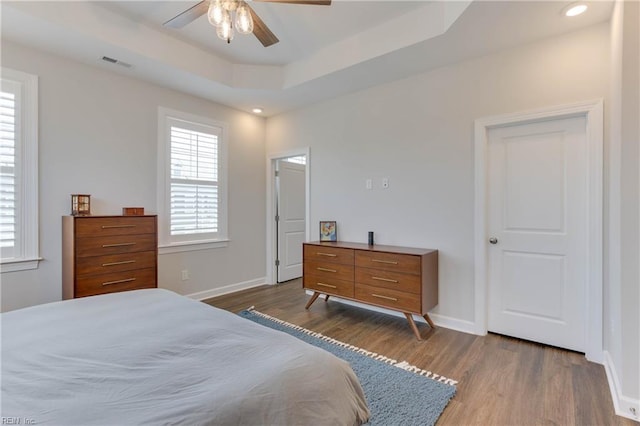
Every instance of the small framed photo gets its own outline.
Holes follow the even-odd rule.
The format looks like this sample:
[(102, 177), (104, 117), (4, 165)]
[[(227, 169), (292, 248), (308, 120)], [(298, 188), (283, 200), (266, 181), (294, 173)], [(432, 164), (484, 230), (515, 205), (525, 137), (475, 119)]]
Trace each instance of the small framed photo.
[(337, 232), (336, 221), (320, 221), (320, 241), (337, 241)]

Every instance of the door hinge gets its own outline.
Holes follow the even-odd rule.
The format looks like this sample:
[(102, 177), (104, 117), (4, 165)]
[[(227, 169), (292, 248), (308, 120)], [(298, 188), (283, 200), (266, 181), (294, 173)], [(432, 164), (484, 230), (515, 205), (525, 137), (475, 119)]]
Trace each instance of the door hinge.
[(277, 169), (275, 172), (275, 176), (278, 177), (279, 176), (279, 172)]
[(277, 259), (276, 258), (275, 265), (278, 266), (280, 265), (280, 261)]
[(279, 215), (276, 215), (275, 217), (275, 221), (278, 222), (279, 222)]

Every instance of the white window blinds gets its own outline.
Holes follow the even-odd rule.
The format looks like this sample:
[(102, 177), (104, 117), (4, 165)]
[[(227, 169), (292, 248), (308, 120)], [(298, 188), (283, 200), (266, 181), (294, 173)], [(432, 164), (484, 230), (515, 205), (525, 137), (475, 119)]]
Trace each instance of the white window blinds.
[(20, 86), (13, 82), (3, 81), (0, 97), (0, 245), (3, 259), (14, 258), (20, 253), (19, 241), (16, 237), (16, 233), (19, 226), (19, 208), (16, 191), (17, 182), (19, 178), (16, 166), (16, 153), (17, 133), (19, 129), (16, 128), (17, 103), (20, 95)]
[(170, 129), (170, 170), (171, 176), (170, 199), (170, 235), (179, 235), (199, 233), (218, 233), (218, 138), (216, 128), (210, 133), (193, 130), (179, 126), (172, 125)]

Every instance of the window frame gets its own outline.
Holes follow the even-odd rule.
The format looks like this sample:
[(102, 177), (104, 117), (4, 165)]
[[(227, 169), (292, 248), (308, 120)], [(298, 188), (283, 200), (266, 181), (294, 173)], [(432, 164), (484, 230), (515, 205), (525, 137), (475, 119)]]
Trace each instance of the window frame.
[[(228, 230), (227, 165), (228, 127), (225, 123), (192, 114), (163, 107), (158, 107), (158, 171), (157, 175), (158, 187), (157, 198), (159, 245), (159, 254), (163, 254), (226, 247), (228, 242)], [(218, 142), (218, 168), (217, 172), (218, 204), (218, 232), (214, 234), (208, 233), (196, 233), (171, 236), (170, 230), (171, 172), (171, 126), (180, 122), (191, 124), (195, 127), (211, 127), (219, 129)]]
[(16, 170), (17, 182), (16, 193), (18, 197), (17, 213), (19, 223), (16, 240), (18, 240), (19, 252), (9, 258), (0, 258), (1, 273), (37, 269), (42, 259), (39, 255), (39, 228), (38, 191), (38, 76), (19, 71), (3, 66), (0, 70), (0, 79), (20, 86), (20, 94), (16, 110), (19, 115), (20, 126), (16, 140)]

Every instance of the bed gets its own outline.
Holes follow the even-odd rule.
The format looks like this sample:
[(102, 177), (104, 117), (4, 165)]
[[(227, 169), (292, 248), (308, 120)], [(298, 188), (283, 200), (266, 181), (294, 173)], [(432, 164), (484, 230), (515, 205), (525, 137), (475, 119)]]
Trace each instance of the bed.
[(36, 306), (2, 314), (2, 416), (36, 424), (73, 425), (185, 424), (192, 425), (219, 425), (236, 424), (259, 425), (352, 425), (367, 422), (369, 414), (362, 388), (348, 363), (323, 350), (307, 344), (287, 334), (267, 328), (233, 314), (161, 289), (148, 289), (76, 299)]

